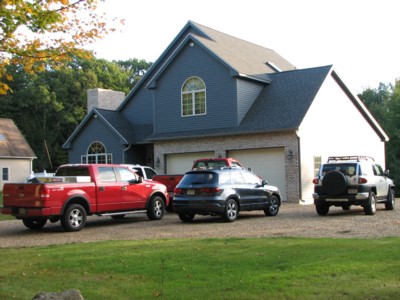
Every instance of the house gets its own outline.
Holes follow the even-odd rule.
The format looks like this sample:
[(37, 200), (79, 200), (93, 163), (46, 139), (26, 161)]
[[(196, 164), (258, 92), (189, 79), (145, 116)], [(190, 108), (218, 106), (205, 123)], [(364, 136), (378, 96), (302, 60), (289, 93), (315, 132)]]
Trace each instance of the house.
[(32, 161), (37, 157), (17, 127), (12, 119), (0, 118), (0, 168), (1, 172), (0, 183), (0, 191), (2, 191), (4, 183), (11, 182), (22, 182), (32, 173)]
[(63, 147), (69, 151), (69, 162), (74, 163), (106, 162), (121, 163), (138, 163), (153, 166), (158, 172), (168, 174), (185, 172), (189, 169), (194, 159), (204, 157), (235, 157), (271, 184), (280, 187), (284, 201), (312, 203), (312, 180), (320, 164), (332, 155), (371, 155), (384, 165), (385, 161), (385, 143), (389, 138), (357, 96), (346, 86), (332, 66), (298, 69), (273, 50), (259, 46), (196, 23), (189, 21), (137, 85), (126, 97), (116, 110), (93, 108), (68, 139)]

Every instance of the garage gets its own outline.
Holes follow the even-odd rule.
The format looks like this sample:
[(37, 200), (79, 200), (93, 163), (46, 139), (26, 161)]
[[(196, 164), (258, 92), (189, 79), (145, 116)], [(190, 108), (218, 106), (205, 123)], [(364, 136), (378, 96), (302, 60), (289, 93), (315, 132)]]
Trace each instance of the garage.
[(201, 158), (211, 158), (215, 156), (215, 153), (212, 151), (209, 151), (205, 152), (188, 153), (174, 154), (167, 154), (166, 157), (166, 174), (181, 174), (185, 173), (190, 170), (193, 164), (194, 160)]
[(234, 150), (228, 151), (228, 156), (236, 159), (240, 161), (246, 168), (250, 167), (254, 173), (255, 173), (265, 180), (270, 184), (278, 187), (281, 192), (283, 201), (286, 201), (286, 185), (285, 162), (285, 155), (284, 148), (272, 148), (268, 149), (261, 149), (239, 150)]

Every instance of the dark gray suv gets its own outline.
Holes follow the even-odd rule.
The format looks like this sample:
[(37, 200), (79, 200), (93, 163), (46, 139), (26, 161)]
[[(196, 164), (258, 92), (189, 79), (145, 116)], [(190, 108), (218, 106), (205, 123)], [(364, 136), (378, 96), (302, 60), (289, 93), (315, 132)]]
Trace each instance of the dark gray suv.
[(281, 195), (279, 190), (276, 186), (271, 186), (250, 171), (238, 169), (223, 168), (218, 170), (197, 170), (187, 172), (175, 189), (175, 193), (173, 203), (173, 207), (182, 221), (189, 222), (193, 220), (196, 214), (203, 215), (220, 215), (225, 221), (232, 222), (236, 220), (240, 211), (261, 210), (268, 216), (277, 216), (281, 202)]
[(316, 210), (319, 215), (324, 215), (328, 214), (330, 206), (337, 206), (347, 210), (353, 205), (362, 206), (366, 215), (374, 215), (376, 211), (376, 207), (377, 203), (384, 203), (387, 210), (393, 210), (395, 207), (395, 200), (394, 183), (389, 177), (389, 171), (383, 171), (381, 166), (375, 162), (373, 158), (365, 156), (337, 156), (333, 157), (329, 157), (327, 163), (323, 164), (320, 169), (318, 175), (313, 182), (315, 184), (313, 196)]

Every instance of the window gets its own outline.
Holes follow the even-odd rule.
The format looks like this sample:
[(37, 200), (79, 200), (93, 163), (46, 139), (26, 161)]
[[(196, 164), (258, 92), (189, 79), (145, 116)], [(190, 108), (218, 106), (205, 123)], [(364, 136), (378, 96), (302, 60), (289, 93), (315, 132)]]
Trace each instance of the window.
[(251, 173), (247, 172), (243, 172), (244, 180), (246, 184), (256, 185), (260, 185), (261, 183), (261, 179)]
[(93, 142), (89, 147), (88, 152), (87, 154), (82, 156), (81, 159), (81, 163), (88, 164), (107, 164), (112, 163), (112, 154), (110, 153), (106, 153), (106, 149), (104, 145), (102, 143), (98, 142)]
[(101, 167), (97, 170), (99, 171), (99, 176), (101, 181), (104, 182), (115, 182), (117, 181), (116, 176), (112, 167)]
[(3, 169), (2, 167), (2, 181), (9, 181), (9, 169), (8, 167), (4, 167)]
[(202, 115), (206, 114), (206, 89), (205, 84), (203, 80), (197, 77), (192, 77), (187, 79), (183, 85), (181, 94), (182, 100), (181, 105), (182, 103), (182, 116), (189, 116)]
[(127, 182), (131, 180), (137, 180), (137, 179), (136, 175), (127, 169), (123, 168), (117, 168), (118, 173), (119, 171), (120, 180), (123, 182)]
[(314, 176), (317, 176), (319, 172), (321, 165), (321, 156), (314, 156)]

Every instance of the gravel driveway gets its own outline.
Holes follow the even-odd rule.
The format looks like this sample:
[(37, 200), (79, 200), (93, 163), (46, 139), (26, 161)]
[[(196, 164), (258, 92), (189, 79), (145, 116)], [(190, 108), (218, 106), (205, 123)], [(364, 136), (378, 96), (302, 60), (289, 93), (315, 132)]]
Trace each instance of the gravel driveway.
[(241, 213), (237, 221), (230, 223), (225, 223), (218, 217), (197, 216), (192, 223), (182, 223), (175, 213), (168, 213), (161, 221), (149, 221), (144, 213), (129, 216), (122, 220), (114, 220), (109, 217), (99, 217), (95, 216), (89, 217), (85, 228), (79, 232), (68, 233), (63, 231), (59, 222), (54, 224), (48, 223), (42, 230), (34, 231), (26, 229), (20, 220), (0, 221), (0, 248), (36, 246), (84, 242), (92, 242), (106, 240), (128, 240), (151, 239), (180, 238), (236, 237), (287, 237), (372, 238), (396, 236), (400, 237), (400, 214), (398, 210), (390, 211), (383, 210), (383, 205), (378, 205), (378, 212), (373, 216), (366, 216), (361, 207), (353, 207), (348, 211), (331, 207), (329, 214), (323, 217), (318, 216), (313, 205), (302, 205), (285, 203), (281, 206), (279, 214), (275, 217), (266, 217), (263, 212), (259, 211)]

